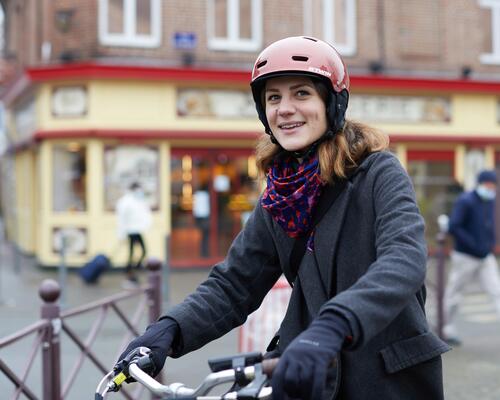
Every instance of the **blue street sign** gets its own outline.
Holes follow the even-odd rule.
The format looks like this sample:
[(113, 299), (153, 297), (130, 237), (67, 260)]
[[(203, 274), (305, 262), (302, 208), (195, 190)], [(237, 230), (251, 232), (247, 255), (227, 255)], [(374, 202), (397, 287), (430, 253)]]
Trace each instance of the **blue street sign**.
[(197, 42), (197, 38), (195, 33), (191, 32), (175, 32), (173, 37), (174, 47), (177, 49), (194, 49), (196, 46)]

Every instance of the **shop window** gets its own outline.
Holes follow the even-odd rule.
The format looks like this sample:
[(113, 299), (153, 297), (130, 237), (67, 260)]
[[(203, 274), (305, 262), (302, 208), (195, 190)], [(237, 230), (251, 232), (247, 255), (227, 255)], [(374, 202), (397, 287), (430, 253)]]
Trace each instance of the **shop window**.
[(210, 49), (215, 50), (246, 51), (256, 51), (261, 47), (262, 35), (262, 0), (208, 0), (208, 19), (207, 24), (208, 34), (208, 45)]
[(99, 0), (99, 18), (98, 22), (99, 30), (99, 39), (101, 44), (111, 46), (142, 47), (159, 47), (161, 40), (161, 4), (160, 0)]
[(356, 32), (357, 28), (356, 21), (356, 0), (323, 0), (323, 34), (326, 41), (333, 44), (340, 53), (346, 56), (350, 56), (356, 54)]
[(106, 147), (104, 157), (104, 186), (105, 184), (104, 199), (105, 209), (109, 211), (114, 211), (116, 203), (121, 196), (125, 193), (132, 183), (136, 182), (140, 184), (146, 198), (151, 208), (155, 210), (159, 208), (159, 157), (157, 148), (152, 146), (143, 146), (122, 145)]
[(70, 143), (67, 145), (56, 145), (53, 149), (53, 186), (52, 190), (53, 198), (53, 212), (86, 211), (86, 196), (87, 190), (86, 169), (86, 148), (78, 143)]
[(454, 151), (429, 151), (409, 150), (407, 156), (408, 160), (407, 164), (408, 172), (412, 180), (415, 189), (417, 201), (420, 211), (425, 220), (426, 226), (426, 240), (431, 250), (436, 247), (436, 238), (438, 231), (437, 217), (442, 214), (450, 215), (453, 204), (457, 196), (462, 192), (462, 188), (454, 179)]

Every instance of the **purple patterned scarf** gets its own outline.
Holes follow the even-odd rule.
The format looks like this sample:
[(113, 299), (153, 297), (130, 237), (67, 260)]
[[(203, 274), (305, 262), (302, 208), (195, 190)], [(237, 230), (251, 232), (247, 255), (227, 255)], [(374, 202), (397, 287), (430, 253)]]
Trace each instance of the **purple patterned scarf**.
[[(310, 158), (305, 158), (299, 165), (294, 157), (279, 157), (268, 171), (267, 178), (267, 186), (264, 192), (261, 202), (262, 207), (272, 214), (273, 218), (285, 231), (289, 237), (295, 238), (309, 231), (312, 220), (312, 211), (317, 204), (322, 191), (323, 184), (320, 179), (319, 164), (318, 158), (314, 155)], [(307, 246), (308, 250), (313, 250), (313, 233), (311, 231)]]

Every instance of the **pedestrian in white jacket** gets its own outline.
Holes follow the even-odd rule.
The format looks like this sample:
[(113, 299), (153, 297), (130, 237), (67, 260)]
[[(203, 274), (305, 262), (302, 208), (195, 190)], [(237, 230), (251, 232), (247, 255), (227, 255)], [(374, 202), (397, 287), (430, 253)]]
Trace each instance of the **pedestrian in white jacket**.
[[(130, 185), (126, 194), (121, 197), (118, 201), (116, 207), (118, 230), (118, 236), (120, 240), (128, 236), (129, 252), (126, 270), (127, 279), (123, 286), (131, 287), (138, 285), (138, 279), (135, 271), (140, 268), (146, 255), (146, 247), (142, 234), (150, 227), (152, 220), (150, 208), (144, 197), (144, 193), (139, 183), (135, 182)], [(136, 243), (140, 246), (141, 252), (139, 259), (134, 264), (134, 251)]]

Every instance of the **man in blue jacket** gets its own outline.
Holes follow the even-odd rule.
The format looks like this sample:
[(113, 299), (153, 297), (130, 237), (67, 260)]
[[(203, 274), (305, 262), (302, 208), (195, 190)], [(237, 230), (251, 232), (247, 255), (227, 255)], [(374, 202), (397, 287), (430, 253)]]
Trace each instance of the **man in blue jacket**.
[(478, 175), (476, 188), (472, 191), (463, 193), (457, 200), (453, 209), (449, 225), (449, 232), (454, 238), (454, 249), (451, 254), (451, 266), (444, 298), (445, 314), (445, 324), (443, 332), (449, 344), (459, 345), (460, 343), (455, 325), (455, 319), (465, 286), (477, 275), (483, 288), (493, 299), (498, 313), (500, 316), (500, 279), (497, 262), (493, 252), (495, 244), (495, 218), (494, 214), (496, 190), (496, 175), (494, 170), (485, 170)]

